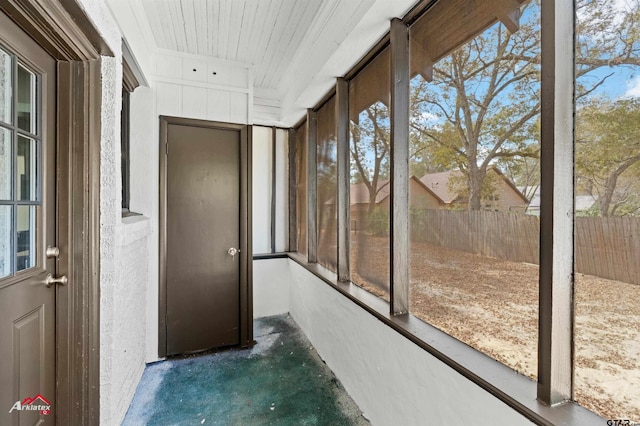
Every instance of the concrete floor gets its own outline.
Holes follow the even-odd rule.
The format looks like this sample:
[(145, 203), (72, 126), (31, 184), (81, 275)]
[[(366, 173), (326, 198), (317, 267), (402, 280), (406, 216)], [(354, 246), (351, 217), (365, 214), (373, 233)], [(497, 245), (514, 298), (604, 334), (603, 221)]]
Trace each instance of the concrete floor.
[(369, 424), (332, 372), (321, 360), (305, 336), (289, 316), (278, 316), (255, 320), (254, 327), (255, 347), (249, 350), (230, 350), (218, 353), (168, 360), (147, 366), (123, 424), (127, 426), (148, 425), (339, 425), (365, 425)]

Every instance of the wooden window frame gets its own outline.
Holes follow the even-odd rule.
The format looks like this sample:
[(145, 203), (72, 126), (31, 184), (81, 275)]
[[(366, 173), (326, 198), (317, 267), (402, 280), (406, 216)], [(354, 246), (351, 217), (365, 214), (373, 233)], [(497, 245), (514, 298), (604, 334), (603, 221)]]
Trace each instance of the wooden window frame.
[[(574, 85), (575, 5), (569, 1), (541, 0), (542, 37), (541, 118), (541, 172), (542, 180), (540, 258), (538, 380), (534, 383), (525, 377), (514, 375), (512, 368), (491, 361), (483, 354), (408, 314), (408, 220), (409, 202), (406, 181), (408, 170), (408, 114), (410, 65), (407, 28), (437, 4), (439, 0), (422, 0), (401, 19), (392, 19), (388, 33), (342, 78), (338, 78), (334, 87), (307, 114), (309, 154), (307, 161), (309, 183), (315, 182), (316, 110), (336, 91), (340, 100), (345, 90), (345, 81), (350, 80), (378, 55), (385, 46), (391, 45), (391, 82), (392, 98), (390, 115), (392, 142), (392, 255), (391, 303), (384, 302), (347, 280), (348, 268), (340, 266), (349, 243), (347, 229), (339, 227), (339, 269), (337, 274), (317, 264), (317, 224), (310, 213), (307, 225), (309, 241), (307, 258), (291, 251), (288, 256), (386, 324), (498, 398), (536, 424), (586, 424), (602, 420), (596, 415), (573, 401), (573, 329), (574, 207), (573, 203), (574, 181)], [(341, 205), (348, 205), (349, 184), (339, 177), (338, 200)], [(316, 212), (317, 189), (310, 185), (307, 195), (308, 212)], [(516, 28), (518, 11), (498, 17), (506, 25)], [(345, 109), (338, 107), (337, 132), (339, 139), (345, 119)], [(533, 384), (536, 388), (537, 400), (530, 399)], [(296, 216), (295, 204), (290, 203), (291, 218)], [(290, 200), (295, 200), (295, 184), (291, 188)], [(338, 212), (339, 216), (344, 224), (345, 212)], [(346, 166), (339, 163), (338, 170)]]
[(124, 84), (123, 82), (121, 117), (121, 169), (122, 191), (122, 211), (123, 217), (130, 215), (130, 92), (124, 88)]
[(131, 181), (130, 150), (130, 135), (131, 125), (130, 116), (131, 110), (130, 106), (131, 98), (131, 94), (144, 82), (144, 77), (141, 72), (126, 41), (122, 39), (122, 67), (123, 71), (122, 86), (121, 119), (121, 167), (122, 199), (122, 217), (140, 215), (130, 210)]

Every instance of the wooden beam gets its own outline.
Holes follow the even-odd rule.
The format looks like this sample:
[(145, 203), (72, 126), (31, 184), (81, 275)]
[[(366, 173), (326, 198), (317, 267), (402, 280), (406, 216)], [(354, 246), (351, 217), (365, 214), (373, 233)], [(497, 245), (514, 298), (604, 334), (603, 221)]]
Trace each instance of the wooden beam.
[(288, 206), (289, 214), (288, 220), (289, 228), (288, 251), (293, 252), (297, 251), (297, 185), (298, 166), (296, 162), (297, 151), (296, 134), (295, 130), (291, 129), (288, 132), (288, 151), (289, 173), (288, 188), (289, 186), (289, 202)]
[(542, 32), (541, 44), (542, 54), (541, 93), (541, 174), (539, 312), (538, 398), (551, 406), (571, 399), (573, 382), (573, 306), (574, 222), (574, 82), (575, 13), (573, 0), (542, 0), (541, 24)]
[(336, 86), (336, 95), (337, 103), (336, 114), (337, 136), (337, 162), (338, 196), (337, 208), (338, 234), (338, 280), (343, 281), (350, 281), (350, 275), (350, 202), (349, 198), (350, 194), (350, 161), (349, 138), (349, 83), (343, 78), (338, 78)]
[(521, 6), (519, 2), (515, 0), (498, 0), (495, 5), (496, 11), (496, 16), (507, 29), (512, 33), (514, 33), (519, 30), (519, 22), (521, 13), (520, 6)]
[(277, 136), (277, 129), (273, 125), (271, 135), (271, 174), (271, 211), (270, 216), (271, 220), (270, 227), (270, 247), (271, 253), (276, 253), (276, 213), (277, 191), (277, 170), (276, 166), (277, 148), (276, 138)]
[(391, 107), (390, 111), (391, 137), (391, 178), (392, 182), (391, 193), (392, 206), (391, 211), (391, 254), (392, 259), (391, 270), (391, 313), (395, 315), (407, 313), (409, 308), (409, 101), (410, 92), (409, 49), (409, 29), (400, 19), (394, 18), (391, 22)]
[(308, 263), (317, 263), (317, 238), (318, 234), (317, 221), (317, 113), (310, 108), (307, 112), (307, 212), (307, 231), (308, 243), (307, 247)]

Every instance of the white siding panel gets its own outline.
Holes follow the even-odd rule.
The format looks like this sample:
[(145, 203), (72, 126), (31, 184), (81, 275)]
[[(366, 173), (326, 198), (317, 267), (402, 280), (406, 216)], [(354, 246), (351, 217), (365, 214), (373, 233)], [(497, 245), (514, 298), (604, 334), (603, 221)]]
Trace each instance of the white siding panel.
[(227, 86), (228, 85), (232, 87), (244, 88), (248, 88), (249, 72), (248, 68), (235, 68), (230, 70), (227, 82)]
[(160, 55), (156, 55), (156, 75), (163, 77), (174, 78), (178, 79), (182, 77), (182, 61), (178, 58), (171, 56), (164, 55), (158, 54)]
[(184, 117), (200, 119), (207, 119), (207, 92), (198, 87), (188, 86), (184, 86), (182, 93), (183, 111)]
[(272, 124), (279, 121), (280, 117), (280, 111), (281, 111), (279, 107), (273, 107), (256, 104), (254, 102), (253, 111), (253, 122), (261, 124)]
[(157, 111), (159, 115), (181, 116), (182, 112), (182, 91), (183, 87), (180, 85), (168, 83), (157, 83)]
[(207, 119), (217, 121), (230, 122), (229, 105), (229, 99), (230, 93), (226, 91), (211, 89), (207, 89)]
[(244, 93), (230, 92), (230, 97), (229, 110), (230, 118), (231, 122), (240, 123), (248, 123), (249, 119), (248, 114), (248, 95)]
[(211, 62), (208, 64), (207, 77), (207, 81), (212, 84), (228, 86), (238, 88), (249, 88), (248, 78), (249, 74), (249, 70), (247, 68), (224, 64), (219, 62)]
[[(198, 59), (190, 58), (182, 58), (182, 79), (187, 81), (202, 82), (207, 82), (207, 76), (208, 66), (207, 61)], [(175, 58), (178, 60), (180, 58)]]

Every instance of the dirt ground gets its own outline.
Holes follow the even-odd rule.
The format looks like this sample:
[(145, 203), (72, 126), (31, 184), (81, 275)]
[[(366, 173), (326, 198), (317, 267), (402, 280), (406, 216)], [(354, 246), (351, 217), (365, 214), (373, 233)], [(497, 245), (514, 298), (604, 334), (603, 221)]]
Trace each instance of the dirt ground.
[[(538, 265), (512, 262), (420, 243), (412, 243), (411, 262), (410, 308), (412, 314), (533, 379), (537, 376), (538, 285)], [(608, 419), (629, 419), (640, 422), (640, 286), (577, 273), (575, 295), (575, 401)], [(371, 286), (374, 277), (388, 277), (389, 271), (388, 239), (361, 235), (352, 239), (352, 279), (375, 294), (388, 300), (388, 282)]]

